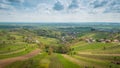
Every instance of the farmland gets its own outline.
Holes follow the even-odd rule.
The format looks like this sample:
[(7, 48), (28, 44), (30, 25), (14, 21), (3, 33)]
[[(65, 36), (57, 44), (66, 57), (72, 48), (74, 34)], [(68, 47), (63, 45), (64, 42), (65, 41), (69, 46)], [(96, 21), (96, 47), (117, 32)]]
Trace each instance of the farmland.
[(0, 23), (0, 68), (120, 68), (120, 24), (118, 23), (106, 23), (101, 25), (101, 23), (33, 23), (14, 23), (8, 24), (10, 23), (3, 24), (5, 23)]

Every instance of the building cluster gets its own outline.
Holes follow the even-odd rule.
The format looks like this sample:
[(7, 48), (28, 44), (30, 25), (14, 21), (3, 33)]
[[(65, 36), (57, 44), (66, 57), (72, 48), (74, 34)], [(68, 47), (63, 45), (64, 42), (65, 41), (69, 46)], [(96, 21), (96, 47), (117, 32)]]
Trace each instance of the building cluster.
[(120, 40), (116, 39), (111, 40), (109, 39), (98, 39), (88, 38), (84, 40), (89, 43), (96, 42), (108, 43), (112, 42), (116, 42), (116, 43), (120, 42)]

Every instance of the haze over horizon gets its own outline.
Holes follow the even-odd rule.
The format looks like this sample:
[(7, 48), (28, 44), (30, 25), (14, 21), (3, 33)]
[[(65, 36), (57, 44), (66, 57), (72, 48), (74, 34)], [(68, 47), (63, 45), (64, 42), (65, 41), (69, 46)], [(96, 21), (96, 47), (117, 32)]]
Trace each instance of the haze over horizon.
[(0, 22), (120, 22), (120, 0), (0, 0)]

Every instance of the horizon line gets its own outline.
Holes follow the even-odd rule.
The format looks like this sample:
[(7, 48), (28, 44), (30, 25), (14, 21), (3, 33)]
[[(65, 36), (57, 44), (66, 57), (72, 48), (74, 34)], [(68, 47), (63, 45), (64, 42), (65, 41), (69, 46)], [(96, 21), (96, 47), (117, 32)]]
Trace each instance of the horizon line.
[(32, 24), (37, 23), (120, 23), (120, 22), (0, 22), (1, 23), (34, 23)]

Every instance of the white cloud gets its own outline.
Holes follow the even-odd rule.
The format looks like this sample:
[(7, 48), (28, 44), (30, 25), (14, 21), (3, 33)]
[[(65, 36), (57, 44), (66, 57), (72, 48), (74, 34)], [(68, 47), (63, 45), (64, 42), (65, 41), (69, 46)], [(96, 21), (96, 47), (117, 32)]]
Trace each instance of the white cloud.
[[(4, 2), (5, 3), (0, 3), (0, 8), (10, 9), (13, 11), (8, 11), (0, 9), (0, 21), (22, 21), (22, 22), (24, 21), (28, 22), (26, 21), (33, 22), (94, 22), (92, 21), (97, 22), (102, 22), (100, 21), (107, 22), (120, 22), (120, 13), (117, 13), (117, 11), (120, 11), (119, 8), (120, 3), (119, 5), (119, 3), (114, 5), (114, 7), (112, 3), (116, 0), (106, 0), (109, 3), (102, 5), (101, 4), (102, 1), (106, 1), (104, 0), (97, 0), (97, 1), (101, 3), (99, 5), (96, 5), (92, 3), (96, 1), (96, 0), (77, 0), (78, 2), (79, 7), (78, 7), (75, 9), (70, 9), (68, 8), (72, 1), (73, 0), (59, 0), (64, 7), (64, 9), (60, 11), (55, 11), (53, 8), (55, 1), (59, 1), (57, 0), (51, 0), (54, 1), (49, 3), (48, 4), (49, 0), (46, 1), (48, 2), (46, 2), (43, 0), (41, 0), (45, 2), (39, 3), (37, 3), (37, 0), (19, 0), (22, 6), (18, 6), (18, 7), (22, 7), (22, 9), (19, 9), (15, 8), (15, 5), (10, 4), (5, 1), (7, 0), (3, 0)], [(25, 7), (27, 6), (23, 5), (22, 4), (28, 1), (32, 4), (32, 2), (34, 2), (34, 6), (30, 7)], [(106, 11), (108, 11), (108, 13), (103, 13)], [(97, 8), (94, 7), (97, 6)], [(11, 0), (13, 1), (15, 0)]]
[(120, 20), (120, 14), (116, 13), (118, 14), (110, 14), (112, 13), (106, 14), (95, 14), (97, 15), (93, 14), (85, 14), (87, 13), (79, 14), (68, 14), (60, 15), (62, 14), (50, 15), (49, 15), (33, 14), (35, 13), (31, 14), (31, 13), (26, 14), (28, 13), (23, 14), (15, 13), (12, 15), (6, 16), (2, 16), (2, 19), (0, 15), (0, 21), (6, 21), (10, 22), (8, 21), (15, 22), (120, 22), (119, 18)]
[(1, 3), (0, 4), (0, 9), (3, 10), (13, 10), (16, 9), (12, 6), (7, 4)]

